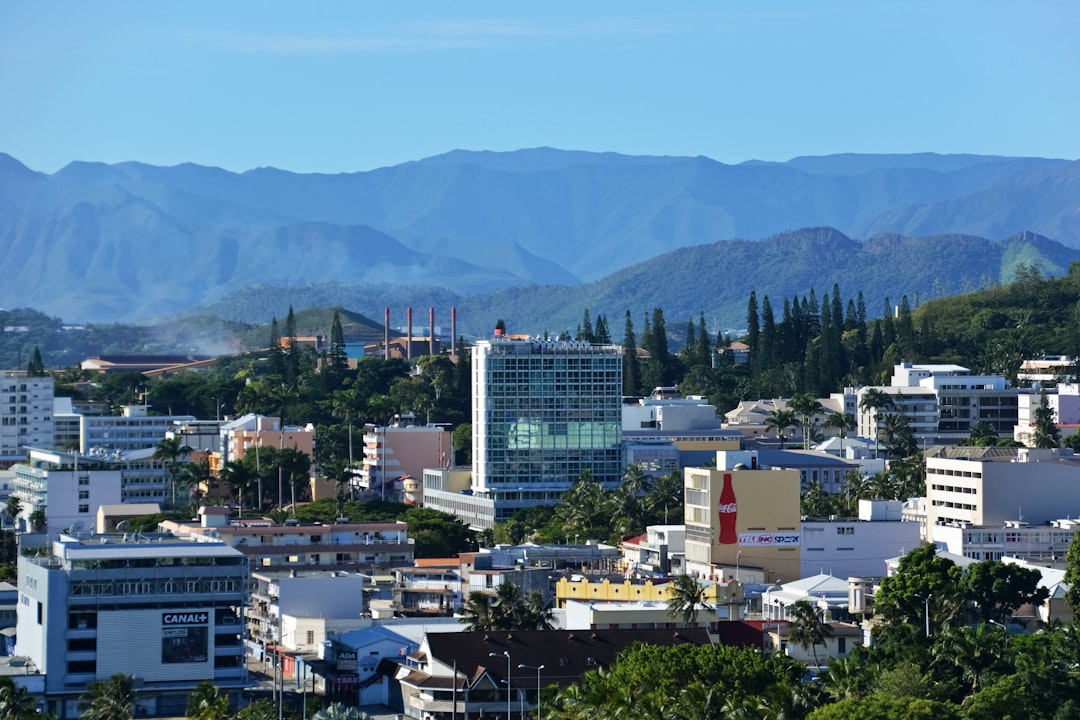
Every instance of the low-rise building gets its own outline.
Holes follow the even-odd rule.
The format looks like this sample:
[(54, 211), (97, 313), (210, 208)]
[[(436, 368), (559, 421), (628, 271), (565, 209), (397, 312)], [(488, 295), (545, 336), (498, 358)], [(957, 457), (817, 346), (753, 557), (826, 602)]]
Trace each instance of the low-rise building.
[(166, 534), (73, 536), (62, 534), (44, 553), (19, 557), (19, 594), (16, 653), (29, 659), (44, 676), (44, 699), (47, 710), (62, 719), (79, 717), (78, 700), (92, 682), (107, 680), (116, 673), (134, 675), (139, 686), (137, 716), (183, 716), (189, 695), (200, 682), (210, 682), (228, 694), (234, 703), (247, 685), (241, 612), (246, 603), (249, 568), (243, 555), (221, 543), (193, 543)]
[(169, 487), (163, 463), (153, 458), (154, 449), (127, 451), (104, 451), (99, 448), (88, 454), (29, 448), (24, 462), (15, 466), (14, 493), (23, 505), (17, 520), (24, 529), (30, 527), (30, 519), (36, 510), (45, 511), (47, 521), (46, 532), (54, 533), (66, 528), (76, 531), (90, 531), (95, 525), (100, 506), (127, 503), (146, 503), (163, 504), (187, 498), (187, 488)]
[(260, 571), (287, 569), (316, 569), (355, 570), (391, 567), (411, 563), (414, 557), (414, 542), (408, 535), (407, 523), (401, 522), (379, 522), (367, 523), (337, 522), (331, 525), (319, 523), (298, 523), (294, 521), (278, 524), (266, 518), (232, 519), (215, 513), (212, 508), (200, 509), (200, 524), (165, 521), (160, 528), (179, 535), (205, 541), (220, 541), (237, 549), (250, 559), (253, 568)]
[(685, 558), (685, 545), (686, 529), (685, 525), (655, 525), (648, 526), (644, 535), (624, 540), (621, 545), (626, 574), (650, 576), (681, 574)]

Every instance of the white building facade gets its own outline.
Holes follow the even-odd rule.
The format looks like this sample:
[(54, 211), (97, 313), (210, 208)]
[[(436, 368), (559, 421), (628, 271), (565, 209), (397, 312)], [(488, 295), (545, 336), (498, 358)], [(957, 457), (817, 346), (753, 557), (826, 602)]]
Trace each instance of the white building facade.
[(0, 370), (0, 466), (9, 467), (25, 457), (25, 446), (54, 447), (53, 411), (54, 383), (52, 376), (32, 376), (24, 370)]
[(202, 681), (211, 682), (237, 700), (247, 681), (240, 614), (247, 598), (248, 564), (240, 553), (221, 544), (194, 544), (165, 535), (76, 537), (62, 534), (47, 554), (19, 557), (19, 598), (16, 653), (29, 659), (45, 676), (45, 707), (62, 719), (79, 717), (78, 701), (91, 682), (107, 680), (116, 673), (134, 675), (139, 686), (136, 716), (183, 716), (190, 693)]

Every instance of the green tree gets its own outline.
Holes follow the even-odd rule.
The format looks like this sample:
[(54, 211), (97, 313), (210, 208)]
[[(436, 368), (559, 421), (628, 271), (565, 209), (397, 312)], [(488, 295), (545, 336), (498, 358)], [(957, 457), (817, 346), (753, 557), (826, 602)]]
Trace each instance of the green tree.
[[(904, 624), (918, 628), (929, 627), (931, 634), (944, 625), (953, 624), (960, 616), (963, 600), (961, 585), (961, 569), (951, 561), (938, 556), (935, 546), (928, 544), (912, 550), (901, 558), (897, 571), (894, 575), (884, 578), (877, 594), (874, 609), (887, 625)], [(927, 609), (931, 614), (927, 622)]]
[(276, 703), (268, 698), (258, 698), (252, 702), (246, 707), (238, 711), (236, 716), (238, 720), (278, 720), (278, 708)]
[(1060, 446), (1060, 433), (1055, 422), (1054, 411), (1049, 405), (1046, 392), (1042, 391), (1040, 395), (1040, 402), (1034, 413), (1034, 430), (1032, 439), (1033, 445), (1037, 448), (1055, 448)]
[(774, 429), (780, 441), (780, 447), (784, 450), (787, 434), (787, 430), (794, 426), (798, 423), (796, 414), (793, 410), (783, 409), (775, 409), (768, 414), (764, 421), (765, 428)]
[(371, 720), (371, 716), (367, 713), (354, 706), (347, 706), (340, 703), (333, 703), (328, 706), (320, 710), (314, 715), (313, 720)]
[(485, 631), (494, 629), (494, 615), (492, 607), (493, 596), (481, 591), (471, 591), (466, 598), (461, 611), (460, 621), (469, 631)]
[(456, 426), (452, 433), (451, 439), (455, 455), (455, 465), (468, 465), (471, 463), (472, 445), (472, 425), (469, 423), (463, 423)]
[(623, 377), (623, 394), (627, 396), (635, 396), (641, 394), (641, 369), (637, 354), (637, 344), (630, 311), (626, 310), (624, 337), (622, 347)]
[(184, 444), (180, 437), (166, 437), (160, 441), (156, 447), (152, 457), (153, 460), (164, 464), (171, 491), (171, 502), (174, 509), (177, 505), (177, 463), (180, 459), (185, 458), (191, 453), (192, 449)]
[(807, 720), (850, 720), (854, 718), (861, 720), (959, 720), (962, 716), (959, 708), (953, 704), (934, 700), (905, 697), (894, 697), (880, 693), (863, 698), (848, 698), (833, 704), (819, 707), (807, 716)]
[(1064, 581), (1069, 584), (1065, 594), (1066, 601), (1076, 613), (1080, 613), (1080, 534), (1074, 534), (1067, 551), (1065, 561), (1065, 570)]
[(853, 415), (849, 413), (833, 412), (825, 420), (825, 426), (836, 429), (841, 442), (840, 451), (843, 457), (843, 440), (846, 438), (847, 432), (856, 428), (857, 424)]
[(33, 510), (29, 516), (29, 522), (32, 533), (39, 533), (44, 532), (47, 527), (47, 518), (45, 508), (39, 507)]
[(35, 345), (32, 356), (27, 367), (27, 374), (31, 377), (43, 377), (46, 373), (44, 364), (39, 347)]
[(1047, 599), (1050, 591), (1045, 587), (1040, 587), (1041, 574), (1038, 570), (1000, 561), (986, 560), (969, 565), (962, 575), (961, 588), (966, 600), (972, 603), (984, 622), (1005, 623), (1015, 610), (1026, 604), (1039, 605)]
[(39, 717), (36, 698), (24, 687), (15, 683), (10, 676), (2, 676), (0, 680), (0, 720), (28, 720)]
[(714, 608), (706, 599), (708, 587), (690, 575), (677, 575), (668, 587), (667, 598), (667, 614), (674, 619), (678, 619), (691, 626), (696, 625), (699, 612), (703, 610), (709, 611)]
[(880, 434), (882, 417), (882, 411), (895, 409), (895, 405), (890, 395), (876, 388), (869, 388), (864, 390), (859, 401), (859, 410), (865, 413), (873, 414), (875, 425), (873, 436), (876, 440)]
[(789, 641), (812, 651), (815, 667), (819, 665), (816, 653), (816, 646), (825, 644), (825, 639), (831, 635), (831, 628), (825, 623), (820, 609), (805, 600), (799, 600), (791, 606), (790, 616)]
[(133, 720), (135, 704), (134, 678), (130, 675), (114, 674), (109, 680), (92, 682), (88, 685), (86, 693), (79, 699), (80, 720)]
[(190, 695), (186, 709), (186, 717), (190, 720), (224, 720), (229, 717), (229, 704), (228, 697), (209, 681), (202, 681)]
[(799, 418), (799, 424), (801, 425), (803, 434), (803, 448), (807, 450), (809, 443), (813, 416), (823, 411), (819, 401), (811, 395), (807, 393), (798, 393), (792, 397), (788, 403), (788, 408), (796, 413)]

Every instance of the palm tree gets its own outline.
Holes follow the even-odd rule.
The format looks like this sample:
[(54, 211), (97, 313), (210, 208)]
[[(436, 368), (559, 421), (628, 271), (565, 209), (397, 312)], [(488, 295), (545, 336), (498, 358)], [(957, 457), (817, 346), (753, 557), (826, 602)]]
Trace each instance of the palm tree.
[[(873, 387), (865, 389), (859, 402), (859, 409), (865, 413), (874, 413), (875, 429), (873, 436), (876, 443), (880, 430), (880, 417), (881, 411), (895, 408), (895, 403), (890, 395), (876, 388)], [(877, 449), (875, 443), (875, 460), (877, 456)]]
[(913, 454), (917, 449), (916, 441), (908, 419), (903, 413), (896, 413), (885, 416), (884, 424), (879, 424), (879, 439), (885, 444), (887, 454), (896, 459)]
[(225, 463), (219, 472), (219, 479), (227, 484), (240, 503), (243, 507), (245, 494), (252, 491), (256, 478), (252, 469), (241, 461), (232, 460)]
[(112, 676), (109, 680), (93, 682), (87, 687), (87, 693), (80, 698), (79, 709), (81, 720), (133, 720), (135, 692), (133, 676), (119, 673)]
[(37, 702), (34, 696), (24, 687), (15, 684), (9, 676), (0, 677), (0, 720), (30, 720), (38, 715)]
[(816, 414), (821, 413), (823, 409), (819, 401), (808, 393), (798, 393), (792, 397), (788, 403), (788, 407), (799, 416), (803, 432), (803, 449), (807, 449), (809, 443), (810, 429), (812, 426), (812, 417)]
[(494, 616), (492, 606), (492, 596), (480, 591), (472, 591), (468, 595), (462, 608), (460, 622), (466, 625), (468, 630), (477, 631), (485, 631), (494, 629)]
[(777, 409), (769, 413), (764, 420), (764, 425), (775, 430), (780, 440), (780, 446), (783, 450), (785, 446), (786, 431), (793, 426), (797, 424), (797, 417), (794, 411)]
[(159, 442), (152, 457), (154, 461), (165, 463), (166, 469), (166, 474), (171, 485), (172, 505), (175, 510), (177, 499), (177, 492), (175, 472), (175, 466), (179, 458), (185, 457), (192, 452), (191, 448), (183, 444), (179, 437), (166, 437)]
[(791, 621), (788, 640), (806, 649), (812, 649), (815, 668), (819, 665), (816, 653), (816, 645), (825, 643), (825, 638), (831, 635), (831, 628), (824, 621), (820, 609), (804, 599), (792, 604), (790, 617)]
[(221, 693), (219, 689), (209, 681), (202, 681), (190, 695), (186, 709), (186, 717), (190, 720), (224, 720), (229, 717), (229, 705), (228, 696)]
[(687, 575), (679, 575), (668, 585), (667, 598), (667, 614), (672, 618), (681, 620), (685, 623), (692, 626), (697, 624), (698, 613), (702, 610), (712, 610), (713, 606), (706, 601), (707, 586), (701, 583), (694, 577)]
[(12, 546), (9, 554), (7, 540), (9, 536), (5, 531), (4, 536), (4, 562), (14, 562), (17, 560), (18, 548), (18, 517), (23, 508), (21, 500), (17, 495), (11, 494), (8, 498), (4, 511), (11, 519), (12, 523), (12, 527), (10, 535)]
[(43, 507), (39, 507), (32, 511), (29, 517), (29, 521), (32, 532), (37, 533), (44, 532), (47, 527), (47, 522), (46, 509)]
[(647, 507), (653, 517), (659, 518), (662, 510), (664, 524), (668, 524), (670, 508), (676, 510), (678, 518), (675, 523), (681, 523), (682, 510), (684, 505), (684, 483), (682, 475), (677, 471), (655, 479), (646, 500)]
[(313, 716), (313, 720), (371, 720), (371, 716), (367, 713), (354, 706), (347, 706), (340, 703), (333, 703), (327, 707), (320, 710)]
[(857, 424), (853, 414), (842, 412), (834, 412), (827, 417), (825, 421), (825, 426), (837, 429), (837, 435), (840, 439), (840, 453), (843, 457), (843, 442), (848, 431), (856, 428)]

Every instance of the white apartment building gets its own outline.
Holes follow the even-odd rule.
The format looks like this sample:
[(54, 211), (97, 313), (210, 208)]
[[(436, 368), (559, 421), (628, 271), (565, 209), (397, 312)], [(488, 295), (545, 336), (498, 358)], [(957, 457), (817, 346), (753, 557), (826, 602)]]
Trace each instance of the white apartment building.
[(424, 473), (425, 505), (459, 515), (477, 529), (488, 528), (523, 508), (557, 503), (568, 488), (586, 470), (605, 488), (617, 487), (624, 470), (621, 427), (622, 360), (620, 347), (576, 341), (518, 340), (499, 335), (476, 344), (472, 351), (473, 475), (467, 495), (438, 486), (439, 474)]
[(80, 450), (85, 453), (94, 448), (102, 448), (125, 451), (154, 448), (164, 439), (175, 424), (195, 421), (194, 416), (158, 416), (148, 415), (148, 406), (138, 405), (130, 405), (123, 408), (121, 415), (85, 415), (81, 417), (81, 427)]
[[(997, 376), (975, 376), (962, 366), (947, 364), (916, 364), (904, 362), (895, 366), (889, 386), (860, 388), (857, 392), (858, 402), (858, 435), (876, 439), (883, 416), (899, 412), (906, 416), (919, 448), (924, 449), (940, 444), (955, 444), (968, 437), (973, 426), (981, 422), (989, 423), (1002, 438), (1010, 437), (1016, 424), (1019, 390), (1010, 386), (1007, 379)], [(866, 392), (872, 388), (890, 397), (894, 408), (864, 409), (862, 405)]]
[(99, 506), (123, 503), (165, 503), (168, 490), (163, 463), (153, 460), (154, 451), (150, 449), (126, 452), (96, 452), (88, 454), (33, 448), (27, 448), (24, 463), (15, 465), (14, 494), (22, 501), (22, 510), (18, 518), (21, 528), (28, 528), (31, 515), (38, 509), (46, 511), (47, 532), (54, 533), (66, 528), (89, 531), (95, 527)]
[(976, 560), (1000, 560), (1006, 557), (1035, 562), (1042, 561), (1053, 563), (1061, 561), (1080, 526), (1080, 519), (1058, 519), (1045, 524), (1034, 525), (1021, 521), (1008, 521), (1002, 525), (990, 526), (935, 526), (933, 532), (936, 545), (941, 549)]
[[(1064, 437), (1075, 432), (1080, 424), (1080, 385), (1073, 383), (1062, 383), (1054, 387), (1045, 389), (1047, 404), (1053, 414), (1053, 419)], [(1022, 391), (1018, 398), (1018, 409), (1017, 422), (1013, 434), (1013, 439), (1029, 446), (1033, 440), (1035, 421), (1035, 414), (1041, 403), (1043, 393), (1036, 389)]]
[(927, 541), (938, 543), (937, 531), (940, 526), (976, 527), (1003, 526), (1013, 520), (1037, 525), (1050, 522), (1063, 516), (1080, 515), (1080, 458), (1067, 449), (1004, 448), (990, 447), (935, 447), (925, 453), (927, 480)]
[(52, 376), (40, 377), (32, 376), (23, 370), (0, 370), (0, 467), (9, 467), (25, 458), (25, 446), (50, 447), (54, 446), (53, 412), (54, 382)]
[[(280, 647), (289, 652), (314, 654), (331, 635), (360, 628), (366, 607), (364, 601), (365, 576), (359, 574), (333, 570), (290, 570), (286, 571), (253, 572), (251, 604), (247, 612), (247, 624), (252, 652), (259, 658), (270, 648)], [(285, 665), (285, 675), (296, 675), (293, 666), (287, 661)]]
[(190, 692), (202, 681), (212, 682), (236, 703), (247, 682), (242, 635), (241, 611), (246, 603), (249, 569), (242, 554), (220, 543), (191, 543), (166, 535), (99, 535), (79, 537), (63, 534), (44, 554), (19, 556), (19, 595), (16, 654), (28, 658), (43, 675), (45, 708), (62, 719), (79, 717), (78, 702), (90, 683), (106, 680), (118, 672), (135, 676), (138, 689), (136, 716), (183, 717)]

